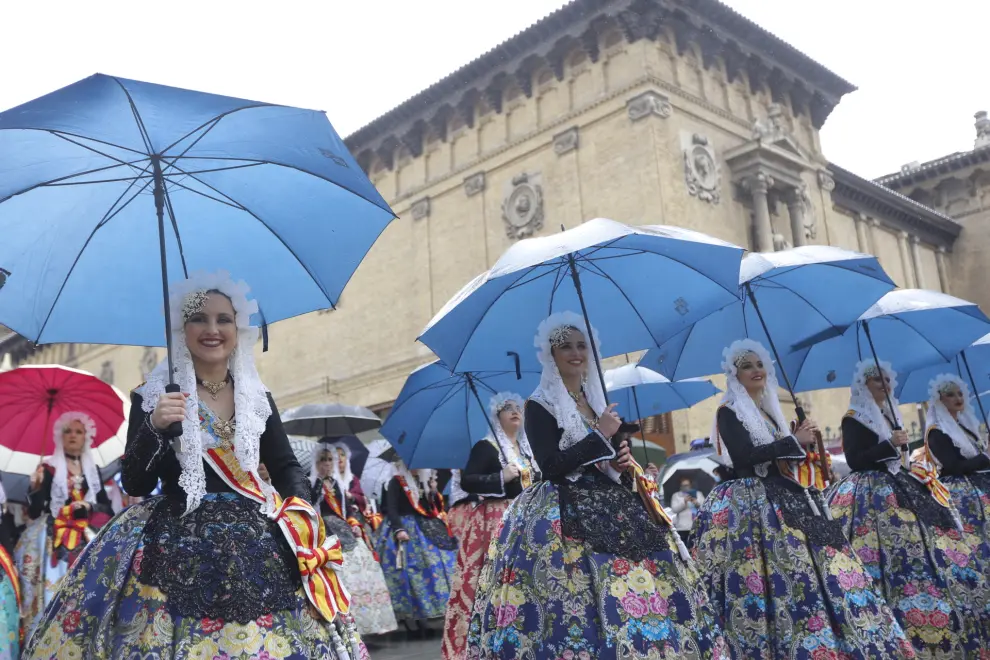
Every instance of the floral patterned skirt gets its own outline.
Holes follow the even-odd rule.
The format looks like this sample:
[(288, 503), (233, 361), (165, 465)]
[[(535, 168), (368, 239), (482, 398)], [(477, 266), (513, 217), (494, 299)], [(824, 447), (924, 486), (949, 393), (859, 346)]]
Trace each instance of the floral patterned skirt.
[(898, 498), (894, 477), (886, 471), (866, 471), (852, 473), (836, 484), (830, 492), (830, 504), (834, 518), (841, 521), (851, 545), (869, 573), (875, 580), (920, 658), (964, 658), (980, 649), (990, 648), (990, 637), (986, 636), (986, 579), (981, 573), (975, 551), (982, 546), (977, 535), (925, 525)]
[(544, 658), (576, 660), (612, 660), (618, 658), (716, 660), (730, 657), (720, 629), (703, 593), (695, 569), (681, 559), (670, 531), (670, 549), (655, 552), (638, 563), (615, 555), (594, 552), (581, 541), (562, 536), (558, 486), (547, 481), (525, 490), (507, 510), (496, 539), (491, 543), (480, 577), (468, 637), (467, 658), (503, 659)]
[(458, 526), (457, 531), (452, 530), (460, 541), (456, 562), (456, 572), (452, 584), (450, 600), (447, 607), (442, 645), (441, 649), (444, 660), (461, 660), (465, 657), (467, 636), (479, 578), (491, 542), (498, 532), (505, 511), (511, 503), (510, 499), (484, 500), (476, 507), (471, 504), (467, 506), (469, 514), (463, 518), (463, 524)]
[(459, 539), (463, 539), (467, 529), (470, 524), (474, 514), (475, 508), (475, 503), (467, 501), (462, 501), (450, 508), (447, 515), (447, 519), (452, 535)]
[(358, 631), (362, 636), (384, 634), (395, 630), (397, 626), (389, 592), (381, 566), (365, 543), (360, 538), (353, 549), (344, 553), (344, 564), (340, 573), (341, 580), (351, 596), (351, 606), (350, 613), (354, 618)]
[[(980, 543), (985, 547), (990, 548), (990, 473), (978, 473), (973, 475), (963, 476), (944, 476), (940, 478), (943, 483), (952, 493), (952, 497), (965, 529), (972, 528)], [(988, 553), (981, 556), (990, 558), (990, 549), (981, 551)]]
[(399, 621), (410, 621), (443, 618), (445, 613), (455, 569), (455, 551), (440, 549), (422, 533), (414, 515), (401, 517), (402, 527), (410, 537), (410, 541), (399, 543), (394, 539), (390, 522), (387, 517), (378, 530), (378, 549), (395, 616)]
[(82, 546), (71, 555), (60, 561), (54, 557), (50, 529), (52, 518), (48, 515), (43, 515), (27, 525), (15, 548), (14, 561), (20, 577), (22, 598), (21, 611), (25, 635), (29, 637), (37, 626), (46, 608), (53, 598), (59, 584), (69, 568), (69, 561), (75, 558), (82, 550)]
[[(162, 497), (156, 497), (128, 508), (112, 520), (89, 545), (66, 576), (24, 652), (23, 659), (93, 660), (115, 658), (154, 658), (158, 660), (214, 659), (227, 660), (306, 660), (312, 658), (339, 660), (338, 648), (344, 644), (342, 637), (350, 637), (350, 660), (364, 660), (369, 656), (357, 633), (340, 635), (343, 626), (320, 620), (300, 588), (293, 609), (274, 612), (243, 624), (217, 619), (173, 615), (166, 593), (139, 580), (146, 541), (145, 531)], [(204, 503), (239, 497), (231, 494), (207, 494)], [(217, 522), (214, 532), (223, 536), (225, 522)], [(265, 580), (260, 574), (254, 580)]]
[(751, 660), (835, 660), (898, 660), (915, 657), (905, 635), (852, 549), (811, 545), (804, 533), (785, 524), (781, 510), (769, 499), (761, 478), (747, 478), (723, 482), (709, 494), (696, 521), (694, 555), (713, 603), (726, 622), (726, 635), (736, 657)]

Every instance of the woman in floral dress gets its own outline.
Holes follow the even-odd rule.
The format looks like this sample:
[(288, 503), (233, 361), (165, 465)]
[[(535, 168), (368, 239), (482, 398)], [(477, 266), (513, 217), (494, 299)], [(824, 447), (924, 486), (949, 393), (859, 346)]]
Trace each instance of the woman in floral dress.
[(814, 444), (816, 426), (808, 419), (791, 434), (781, 409), (774, 367), (764, 346), (751, 340), (740, 340), (723, 351), (726, 388), (711, 436), (721, 460), (733, 467), (733, 479), (719, 484), (709, 495), (696, 522), (694, 551), (698, 567), (708, 584), (708, 592), (726, 624), (726, 634), (737, 658), (768, 660), (818, 660), (822, 658), (852, 660), (898, 660), (915, 657), (903, 631), (844, 536), (840, 524), (831, 520), (820, 491), (801, 480), (797, 467), (809, 468), (805, 448)]
[(845, 535), (894, 612), (919, 658), (963, 658), (986, 646), (979, 615), (974, 609), (974, 598), (986, 605), (985, 579), (978, 574), (971, 547), (967, 547), (948, 490), (938, 480), (933, 470), (922, 462), (902, 463), (901, 450), (908, 442), (896, 399), (886, 397), (896, 389), (896, 374), (887, 363), (866, 361), (858, 363), (851, 388), (850, 408), (842, 420), (843, 448), (852, 473), (834, 485), (829, 495), (833, 516), (842, 524)]
[(522, 426), (524, 402), (518, 395), (507, 392), (494, 394), (489, 403), (489, 421), (493, 432), (482, 441), (475, 444), (461, 478), (461, 487), (472, 496), (468, 514), (460, 531), (453, 530), (459, 541), (456, 572), (447, 609), (441, 650), (444, 660), (463, 660), (466, 652), (466, 640), (479, 577), (490, 544), (510, 503), (526, 488), (539, 479), (538, 468)]
[[(342, 559), (339, 541), (326, 537), (320, 518), (309, 502), (309, 487), (281, 424), (277, 409), (258, 375), (252, 355), (259, 331), (249, 323), (258, 306), (247, 298), (248, 287), (221, 274), (202, 274), (174, 286), (171, 298), (175, 379), (182, 392), (166, 392), (170, 369), (167, 360), (155, 368), (146, 384), (133, 393), (127, 444), (122, 464), (124, 490), (145, 497), (162, 481), (164, 494), (128, 508), (107, 525), (73, 565), (24, 652), (24, 659), (74, 658), (263, 659), (307, 660), (317, 658), (360, 660), (368, 655), (347, 611), (348, 597), (335, 573)], [(170, 442), (165, 435), (173, 422), (181, 423), (181, 436)], [(263, 460), (273, 484), (265, 483), (257, 471)]]
[(396, 619), (402, 622), (408, 631), (428, 631), (426, 622), (433, 619), (442, 619), (450, 596), (451, 582), (454, 575), (457, 540), (450, 532), (442, 514), (429, 499), (429, 470), (417, 470), (415, 475), (396, 457), (394, 464), (395, 472), (388, 484), (383, 505), (384, 520), (379, 530), (378, 552), (389, 590)]
[(606, 403), (590, 342), (598, 338), (579, 315), (567, 312), (552, 315), (539, 326), (535, 342), (543, 369), (540, 385), (525, 406), (525, 431), (544, 480), (522, 492), (508, 508), (479, 579), (474, 612), (469, 630), (467, 658), (495, 659), (552, 658), (607, 660), (619, 658), (715, 660), (729, 657), (725, 642), (682, 543), (655, 499), (655, 483), (647, 479), (632, 458), (620, 419)]
[(29, 515), (32, 519), (18, 542), (14, 555), (21, 581), (21, 613), (26, 636), (31, 635), (70, 567), (96, 533), (113, 515), (111, 502), (105, 491), (91, 452), (91, 446), (97, 430), (94, 420), (82, 412), (67, 412), (59, 417), (53, 425), (54, 453), (31, 477), (29, 495)]
[(351, 613), (362, 636), (384, 634), (396, 629), (397, 625), (384, 576), (373, 549), (369, 545), (357, 514), (354, 502), (348, 498), (345, 486), (348, 482), (340, 470), (341, 454), (346, 462), (347, 456), (338, 451), (336, 446), (320, 443), (319, 448), (313, 453), (314, 463), (311, 475), (313, 484), (312, 501), (319, 504), (324, 523), (329, 533), (335, 535), (340, 539), (344, 555), (344, 564), (340, 571), (340, 576), (351, 597)]

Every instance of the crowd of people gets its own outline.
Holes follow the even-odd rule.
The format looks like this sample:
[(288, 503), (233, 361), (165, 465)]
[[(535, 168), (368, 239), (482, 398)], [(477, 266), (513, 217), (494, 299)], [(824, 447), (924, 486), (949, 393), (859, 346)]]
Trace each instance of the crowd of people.
[(53, 423), (55, 451), (30, 480), (30, 520), (15, 543), (8, 533), (0, 553), (0, 658), (368, 658), (365, 639), (398, 631), (424, 634), (441, 623), (444, 660), (499, 658), (881, 659), (990, 658), (990, 528), (990, 456), (965, 383), (953, 375), (938, 376), (930, 385), (925, 452), (907, 459), (890, 365), (868, 361), (858, 365), (842, 430), (850, 475), (826, 488), (814, 468), (817, 425), (812, 419), (793, 425), (781, 408), (774, 366), (765, 347), (751, 340), (736, 341), (723, 352), (726, 388), (710, 433), (724, 479), (706, 496), (686, 480), (665, 510), (653, 466), (641, 467), (630, 453), (629, 436), (638, 429), (608, 406), (595, 354), (601, 338), (577, 313), (554, 313), (533, 331), (542, 378), (532, 394), (500, 392), (489, 400), (490, 434), (473, 445), (467, 464), (451, 476), (449, 503), (435, 470), (409, 470), (397, 457), (371, 494), (363, 491), (347, 442), (320, 443), (307, 473), (293, 452), (271, 396), (258, 376), (252, 349), (259, 330), (248, 322), (257, 309), (245, 285), (214, 275), (177, 284), (172, 290), (174, 373), (180, 392), (171, 392), (166, 361), (133, 393), (121, 482), (129, 500), (117, 514), (91, 455), (93, 420), (74, 412)]

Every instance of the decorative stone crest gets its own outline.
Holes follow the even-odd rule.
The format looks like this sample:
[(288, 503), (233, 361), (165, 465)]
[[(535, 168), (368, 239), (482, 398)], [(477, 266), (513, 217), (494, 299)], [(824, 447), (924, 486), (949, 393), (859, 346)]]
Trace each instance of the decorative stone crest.
[(114, 370), (112, 361), (106, 361), (102, 363), (99, 378), (106, 383), (112, 385), (114, 380)]
[(145, 380), (155, 367), (158, 361), (157, 354), (154, 348), (146, 347), (140, 362), (140, 367), (143, 379), (144, 377)]
[(800, 186), (796, 191), (797, 202), (803, 206), (803, 226), (806, 238), (814, 241), (817, 237), (817, 221), (813, 211), (814, 210), (812, 198), (807, 184), (802, 182)]
[(514, 239), (524, 238), (532, 235), (543, 227), (544, 217), (543, 195), (540, 174), (522, 173), (513, 178), (506, 189), (502, 205), (502, 217), (505, 224), (507, 236)]
[(784, 112), (782, 106), (777, 103), (772, 103), (768, 108), (766, 121), (760, 121), (758, 120), (754, 122), (752, 134), (753, 138), (770, 143), (776, 142), (789, 136), (789, 131), (786, 127), (784, 121)]
[(464, 179), (464, 186), (465, 194), (469, 197), (473, 196), (483, 191), (486, 186), (486, 177), (485, 172), (478, 172)]
[(667, 96), (655, 91), (647, 91), (638, 95), (627, 101), (627, 112), (630, 119), (634, 122), (650, 116), (657, 116), (665, 119), (671, 117), (673, 109)]
[(414, 221), (422, 220), (430, 215), (430, 197), (425, 197), (413, 203), (411, 207), (411, 214)]
[(696, 133), (688, 137), (687, 134), (682, 135), (683, 152), (685, 169), (685, 178), (689, 194), (703, 201), (718, 205), (720, 198), (720, 170), (714, 150), (705, 136)]
[(980, 111), (974, 114), (975, 120), (975, 126), (977, 133), (974, 149), (978, 149), (983, 147), (990, 146), (990, 120), (986, 111)]
[(577, 126), (569, 129), (553, 137), (553, 148), (556, 155), (560, 156), (577, 149), (579, 145), (579, 134)]
[(826, 192), (830, 192), (834, 190), (835, 186), (835, 182), (830, 172), (826, 170), (819, 170), (817, 174), (818, 183), (821, 189)]

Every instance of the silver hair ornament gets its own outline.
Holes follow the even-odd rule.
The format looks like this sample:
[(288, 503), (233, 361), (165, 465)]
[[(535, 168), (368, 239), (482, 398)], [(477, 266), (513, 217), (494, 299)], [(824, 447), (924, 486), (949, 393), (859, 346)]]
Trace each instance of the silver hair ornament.
[(183, 321), (187, 321), (194, 315), (201, 312), (204, 308), (208, 299), (208, 293), (204, 290), (195, 291), (186, 296), (183, 301), (182, 310), (182, 315)]
[(570, 325), (562, 325), (551, 330), (548, 336), (549, 343), (551, 347), (558, 347), (566, 343), (572, 330), (578, 330)]

